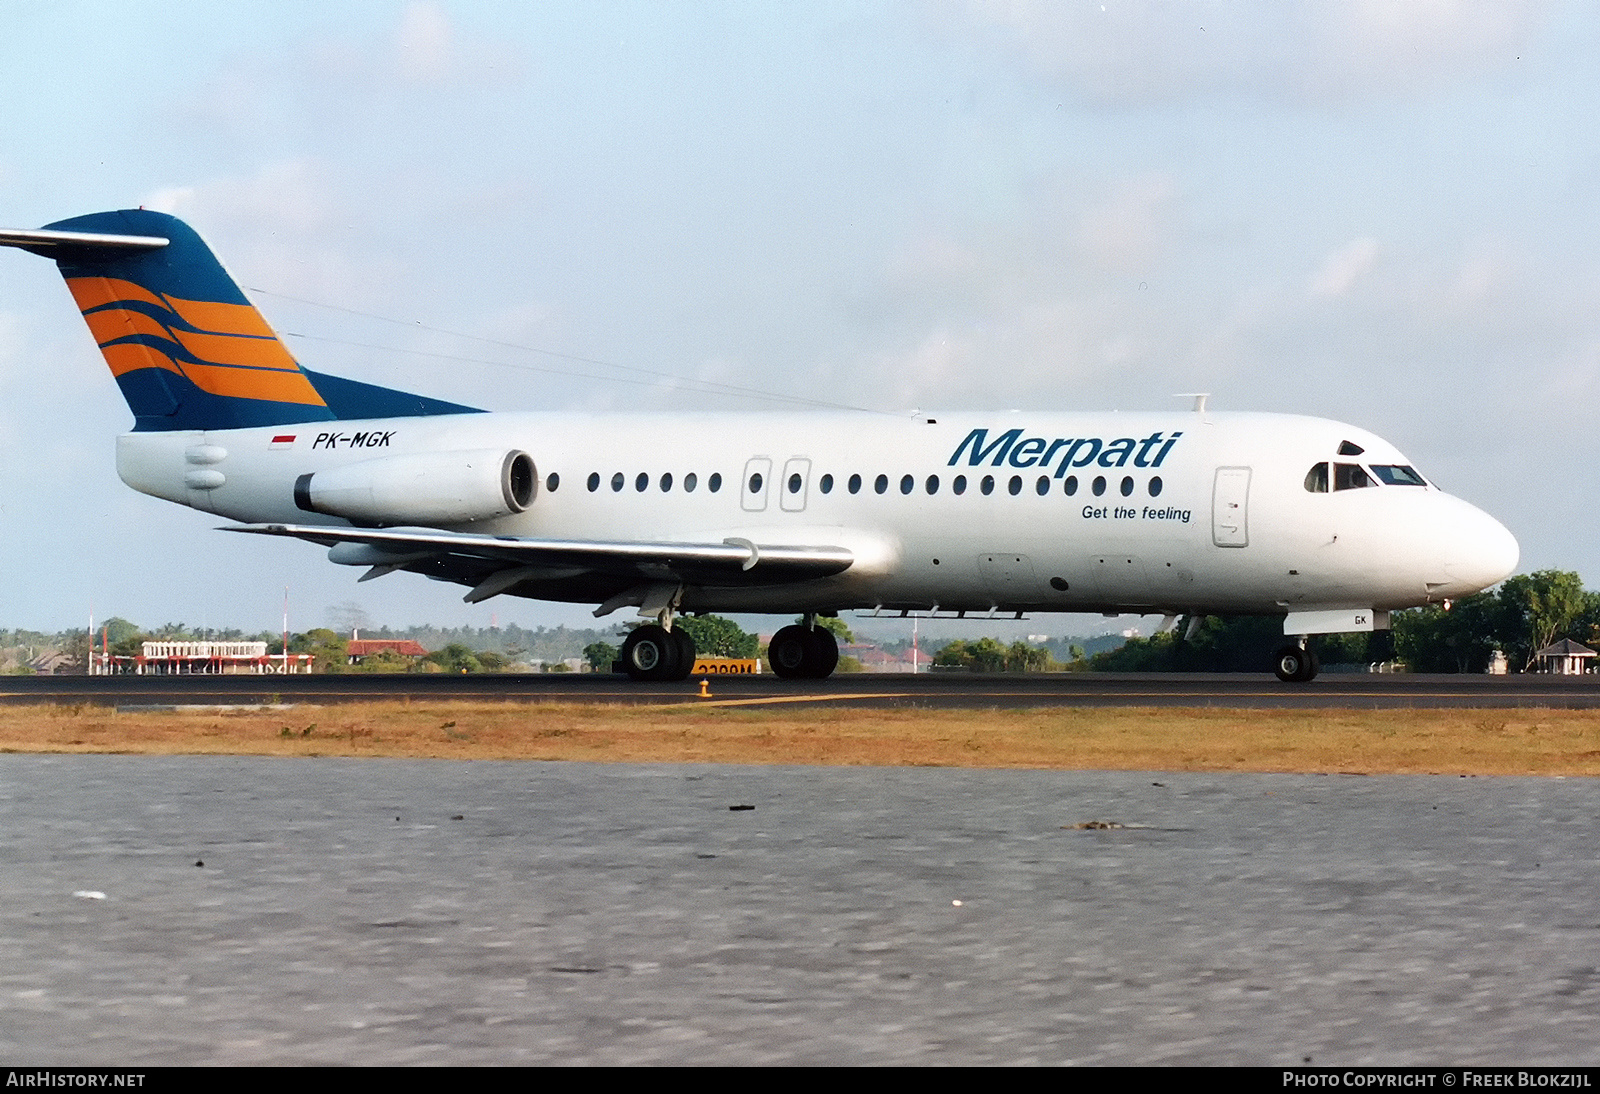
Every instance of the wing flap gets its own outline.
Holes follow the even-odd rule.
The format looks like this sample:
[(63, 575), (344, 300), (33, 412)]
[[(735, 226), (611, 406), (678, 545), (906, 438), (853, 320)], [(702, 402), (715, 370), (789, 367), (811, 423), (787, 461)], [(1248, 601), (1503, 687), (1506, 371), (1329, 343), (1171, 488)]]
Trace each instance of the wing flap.
[(675, 580), (698, 584), (735, 585), (769, 585), (830, 576), (848, 569), (854, 561), (853, 551), (839, 546), (768, 545), (735, 538), (716, 543), (563, 540), (477, 535), (422, 530), (342, 528), (310, 525), (264, 524), (225, 527), (227, 531), (294, 538), (330, 547), (346, 544), (366, 546), (374, 553), (351, 554), (352, 564), (385, 565), (384, 555), (398, 556), (399, 565), (444, 555), (482, 560), (499, 567), (605, 574), (650, 581)]

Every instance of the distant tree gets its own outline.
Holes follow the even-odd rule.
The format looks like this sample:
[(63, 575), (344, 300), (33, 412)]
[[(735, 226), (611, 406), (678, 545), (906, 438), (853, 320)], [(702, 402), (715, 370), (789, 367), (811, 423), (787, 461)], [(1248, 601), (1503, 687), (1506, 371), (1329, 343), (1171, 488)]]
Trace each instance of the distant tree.
[(113, 645), (123, 642), (129, 639), (136, 639), (142, 637), (142, 630), (135, 624), (120, 617), (113, 617), (102, 624), (101, 632), (106, 642)]
[(616, 646), (606, 642), (593, 642), (583, 648), (582, 655), (594, 672), (609, 672), (613, 663), (620, 657), (620, 652)]
[(1014, 642), (1007, 652), (1006, 669), (1013, 672), (1040, 672), (1049, 670), (1054, 662), (1047, 649), (1018, 640)]
[(1175, 636), (1171, 633), (1152, 636), (1148, 639), (1134, 636), (1118, 648), (1097, 653), (1089, 659), (1090, 667), (1096, 671), (1125, 672), (1175, 671), (1180, 668)]
[[(125, 633), (121, 639), (110, 639), (109, 633), (105, 636), (108, 640), (106, 644), (107, 651), (114, 657), (137, 657), (143, 655), (143, 643), (147, 640), (147, 636), (137, 631), (131, 633)], [(97, 642), (97, 648), (101, 644)]]
[(457, 674), (464, 673), (475, 673), (483, 671), (482, 663), (472, 649), (461, 643), (450, 643), (442, 649), (429, 654), (423, 659), (426, 663), (434, 665), (443, 671)]
[(1440, 603), (1394, 613), (1392, 618), (1394, 651), (1397, 657), (1414, 672), (1484, 672), (1494, 649), (1504, 647), (1503, 622), (1505, 615), (1501, 602), (1494, 593), (1481, 593), (1454, 602), (1448, 612)]
[(371, 628), (371, 618), (358, 602), (347, 601), (326, 610), (325, 616), (331, 628), (347, 636), (356, 631), (365, 631)]
[(68, 632), (60, 648), (74, 671), (81, 673), (87, 673), (90, 650), (90, 637), (87, 631), (78, 630), (72, 632)]
[(325, 628), (318, 628), (299, 635), (291, 635), (290, 653), (307, 653), (313, 656), (313, 671), (320, 673), (341, 673), (349, 670), (348, 642), (345, 637)]
[(363, 656), (359, 665), (350, 666), (348, 671), (366, 674), (388, 674), (405, 673), (412, 670), (413, 666), (411, 659), (391, 650), (378, 650), (380, 651)]
[(1501, 586), (1498, 596), (1502, 614), (1500, 636), (1505, 642), (1504, 648), (1509, 661), (1526, 669), (1531, 666), (1537, 653), (1571, 630), (1592, 603), (1592, 597), (1583, 590), (1580, 576), (1575, 572), (1544, 570), (1527, 575), (1518, 575), (1508, 579)]
[(1586, 592), (1587, 605), (1574, 624), (1570, 633), (1577, 640), (1593, 649), (1600, 651), (1600, 592)]
[(1095, 654), (1089, 661), (1090, 667), (1098, 671), (1260, 671), (1269, 664), (1273, 651), (1285, 643), (1281, 617), (1207, 616), (1202, 618), (1191, 637), (1185, 638), (1189, 618), (1181, 619), (1174, 630), (1147, 638), (1132, 638), (1119, 648)]
[(759, 641), (757, 637), (744, 631), (734, 621), (712, 614), (703, 614), (695, 616), (681, 616), (674, 621), (674, 626), (682, 628), (694, 641), (698, 655), (735, 658), (755, 658), (758, 653)]
[(1007, 671), (1009, 650), (996, 639), (985, 636), (971, 641), (958, 639), (939, 649), (934, 656), (934, 665), (941, 667), (962, 668), (981, 673)]

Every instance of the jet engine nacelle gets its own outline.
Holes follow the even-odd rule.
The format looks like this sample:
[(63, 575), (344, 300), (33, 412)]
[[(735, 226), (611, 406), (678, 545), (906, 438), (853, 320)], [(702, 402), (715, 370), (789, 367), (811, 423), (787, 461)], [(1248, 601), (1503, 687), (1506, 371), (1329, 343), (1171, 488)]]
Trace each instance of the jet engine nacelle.
[(523, 511), (530, 505), (537, 490), (537, 472), (531, 456), (519, 450), (488, 449), (389, 456), (301, 475), (294, 485), (294, 502), (300, 510), (343, 517), (357, 522), (396, 525), (452, 525), (483, 520)]

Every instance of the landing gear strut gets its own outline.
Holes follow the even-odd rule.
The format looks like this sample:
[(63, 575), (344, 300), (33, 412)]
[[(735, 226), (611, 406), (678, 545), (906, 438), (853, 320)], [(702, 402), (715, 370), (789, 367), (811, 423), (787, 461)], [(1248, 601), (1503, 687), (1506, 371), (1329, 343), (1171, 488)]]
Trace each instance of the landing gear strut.
[(1282, 647), (1274, 656), (1274, 672), (1281, 681), (1303, 683), (1314, 679), (1321, 667), (1314, 652), (1301, 639), (1301, 644)]
[(814, 617), (807, 615), (807, 623), (787, 626), (775, 633), (769, 645), (768, 656), (774, 673), (784, 679), (823, 679), (831, 675), (837, 665), (839, 657), (837, 642), (832, 632), (814, 625)]

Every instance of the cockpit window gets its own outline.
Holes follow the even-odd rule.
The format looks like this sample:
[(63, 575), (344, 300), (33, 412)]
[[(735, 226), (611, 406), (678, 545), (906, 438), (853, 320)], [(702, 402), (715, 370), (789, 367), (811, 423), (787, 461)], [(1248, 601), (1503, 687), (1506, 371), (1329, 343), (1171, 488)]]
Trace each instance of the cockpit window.
[(1364, 448), (1348, 440), (1343, 440), (1340, 445), (1337, 454), (1343, 456), (1357, 456), (1364, 453)]
[(1371, 472), (1386, 485), (1416, 486), (1427, 486), (1425, 480), (1408, 465), (1371, 465)]
[(1320, 463), (1313, 466), (1308, 472), (1304, 481), (1304, 487), (1308, 492), (1319, 493), (1327, 493), (1329, 488), (1329, 465), (1325, 463)]
[(1377, 485), (1361, 466), (1353, 464), (1333, 464), (1334, 476), (1333, 489), (1337, 491), (1369, 487), (1373, 487)]

